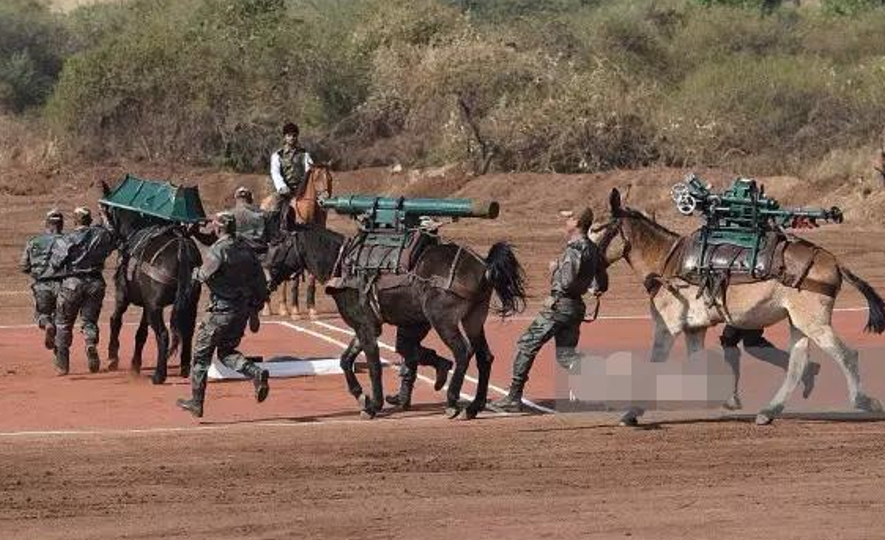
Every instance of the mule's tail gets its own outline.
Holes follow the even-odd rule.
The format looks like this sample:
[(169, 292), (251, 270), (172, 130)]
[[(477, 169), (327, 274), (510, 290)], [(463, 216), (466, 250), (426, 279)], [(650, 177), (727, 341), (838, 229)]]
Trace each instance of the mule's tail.
[(881, 334), (885, 331), (885, 302), (882, 298), (867, 282), (855, 275), (849, 270), (840, 266), (840, 272), (843, 278), (857, 289), (866, 298), (869, 309), (869, 316), (865, 331)]
[[(172, 347), (169, 353), (170, 357), (175, 354), (179, 339), (184, 341), (185, 346), (190, 346), (190, 340), (195, 330), (200, 290), (200, 285), (192, 281), (192, 272), (200, 263), (197, 250), (189, 238), (183, 237), (179, 239), (177, 259), (178, 265), (176, 294), (171, 315), (171, 325), (173, 333)], [(184, 356), (189, 356), (189, 352), (182, 351)]]
[(517, 258), (511, 245), (506, 242), (499, 242), (492, 245), (486, 257), (486, 277), (492, 285), (500, 301), (500, 306), (494, 307), (494, 312), (501, 317), (505, 317), (520, 313), (524, 310), (526, 305), (525, 274), (523, 269)]

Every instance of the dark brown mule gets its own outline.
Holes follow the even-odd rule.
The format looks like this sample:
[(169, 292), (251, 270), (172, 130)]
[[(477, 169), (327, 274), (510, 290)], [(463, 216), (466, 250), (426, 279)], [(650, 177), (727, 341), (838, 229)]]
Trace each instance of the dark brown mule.
[[(391, 324), (403, 331), (398, 350), (407, 365), (409, 376), (402, 379), (401, 399), (408, 404), (416, 374), (421, 341), (432, 327), (455, 357), (455, 369), (447, 392), (447, 415), (454, 418), (462, 412), (459, 396), (471, 356), (476, 355), (479, 379), (476, 397), (463, 411), (465, 418), (474, 418), (485, 406), (493, 357), (484, 332), (493, 290), (502, 304), (495, 311), (503, 317), (522, 311), (525, 304), (524, 273), (510, 246), (505, 243), (495, 243), (484, 259), (454, 244), (432, 245), (424, 251), (412, 272), (413, 278), (404, 286), (377, 291), (377, 305), (354, 288), (336, 289), (330, 292), (342, 317), (356, 335), (341, 357), (341, 366), (345, 373), (349, 391), (360, 403), (364, 416), (372, 417), (383, 408), (383, 397), (381, 366), (377, 341), (384, 323)], [(324, 282), (328, 280), (345, 239), (341, 234), (314, 225), (301, 225), (281, 241), (271, 246), (267, 260), (271, 287), (305, 269)], [(354, 361), (361, 351), (365, 353), (372, 386), (372, 397), (366, 396), (354, 372)], [(444, 284), (458, 284), (450, 288)]]
[[(327, 211), (319, 205), (319, 199), (331, 197), (333, 190), (333, 179), (329, 165), (315, 163), (310, 170), (303, 193), (297, 195), (291, 205), (291, 214), (286, 221), (301, 224), (312, 224), (322, 227), (326, 227)], [(288, 315), (290, 303), (295, 310), (291, 314), (293, 319), (300, 319), (299, 284), (303, 276), (297, 275), (291, 281), (291, 295), (288, 280), (280, 284), (279, 315)], [(307, 284), (307, 305), (311, 319), (316, 316), (315, 308), (316, 278), (312, 273), (303, 277)], [(275, 210), (274, 196), (268, 196), (261, 202), (261, 209), (267, 211)], [(265, 313), (269, 315), (273, 314), (272, 300), (268, 300)]]
[[(200, 285), (192, 282), (191, 272), (202, 263), (196, 244), (179, 228), (164, 222), (108, 207), (106, 212), (120, 247), (121, 262), (115, 274), (115, 309), (110, 319), (109, 360), (108, 370), (115, 370), (119, 363), (119, 338), (123, 317), (129, 306), (133, 304), (143, 308), (130, 369), (134, 373), (140, 373), (144, 346), (147, 339), (148, 327), (153, 329), (157, 342), (157, 364), (152, 378), (153, 384), (162, 384), (166, 379), (168, 357), (173, 355), (180, 342), (181, 348), (180, 374), (184, 377), (190, 373), (192, 346), (200, 294)], [(172, 331), (171, 339), (164, 320), (164, 307), (172, 305), (171, 321)], [(105, 195), (110, 193), (108, 186), (102, 183)], [(138, 250), (133, 260), (132, 249)]]

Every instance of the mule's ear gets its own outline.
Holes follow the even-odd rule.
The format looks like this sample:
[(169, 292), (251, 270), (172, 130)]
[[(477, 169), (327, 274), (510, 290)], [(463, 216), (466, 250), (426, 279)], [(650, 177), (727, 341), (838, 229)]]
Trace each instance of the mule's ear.
[(617, 188), (613, 188), (611, 192), (609, 202), (612, 216), (615, 216), (619, 214), (622, 208), (621, 195)]

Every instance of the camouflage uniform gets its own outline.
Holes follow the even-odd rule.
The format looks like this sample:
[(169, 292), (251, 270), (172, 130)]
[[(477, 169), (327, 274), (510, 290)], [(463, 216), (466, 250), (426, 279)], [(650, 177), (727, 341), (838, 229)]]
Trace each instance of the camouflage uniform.
[(280, 161), (280, 172), (290, 192), (290, 197), (297, 199), (301, 196), (305, 187), (310, 159), (308, 153), (304, 148), (297, 146), (294, 147), (284, 146), (277, 151)]
[(518, 351), (514, 360), (512, 381), (509, 395), (495, 404), (502, 408), (519, 409), (524, 387), (536, 356), (544, 344), (553, 337), (556, 347), (556, 361), (569, 370), (579, 359), (576, 349), (580, 335), (580, 328), (587, 310), (582, 297), (592, 285), (597, 293), (606, 292), (608, 285), (607, 270), (596, 245), (584, 235), (580, 239), (570, 241), (557, 263), (551, 278), (551, 294), (541, 311), (520, 338), (517, 344)]
[(236, 223), (236, 236), (240, 239), (258, 255), (262, 256), (266, 254), (268, 246), (268, 241), (267, 218), (265, 213), (260, 209), (251, 204), (243, 202), (239, 202), (230, 212), (234, 216)]
[(60, 374), (66, 374), (69, 367), (69, 350), (72, 340), (72, 329), (78, 315), (81, 317), (81, 331), (84, 337), (89, 368), (90, 372), (97, 372), (100, 366), (97, 348), (99, 340), (99, 318), (105, 293), (105, 281), (102, 274), (105, 261), (116, 247), (110, 230), (100, 225), (79, 226), (65, 237), (63, 241), (56, 244), (60, 249), (53, 252), (51, 264), (55, 270), (63, 272), (66, 276), (61, 282), (56, 309), (55, 324), (57, 331), (55, 343), (56, 351), (55, 367)]
[(62, 276), (50, 267), (50, 258), (56, 243), (62, 240), (63, 236), (61, 232), (48, 231), (45, 233), (31, 238), (27, 243), (21, 258), (20, 267), (22, 272), (30, 275), (34, 281), (31, 286), (35, 303), (35, 322), (46, 334), (45, 345), (50, 350), (54, 348), (55, 329), (54, 322), (58, 292)]
[[(269, 389), (267, 383), (268, 373), (257, 366), (236, 349), (244, 334), (251, 315), (262, 306), (266, 298), (266, 280), (256, 255), (243, 240), (231, 234), (224, 234), (212, 245), (205, 256), (203, 265), (195, 271), (195, 278), (208, 286), (211, 292), (210, 303), (207, 313), (199, 327), (195, 345), (191, 375), (192, 400), (178, 400), (179, 406), (189, 411), (196, 417), (202, 417), (207, 381), (207, 375), (214, 352), (222, 364), (254, 380), (258, 402), (265, 400)], [(227, 213), (226, 219), (233, 220), (233, 215)], [(232, 233), (236, 225), (231, 225), (229, 229)]]

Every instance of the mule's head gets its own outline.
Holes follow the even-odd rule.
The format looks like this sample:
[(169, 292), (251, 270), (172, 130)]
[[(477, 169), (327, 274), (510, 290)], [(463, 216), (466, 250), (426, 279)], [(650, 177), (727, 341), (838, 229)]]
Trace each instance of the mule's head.
[(623, 230), (624, 220), (627, 215), (620, 192), (617, 188), (613, 188), (609, 198), (609, 215), (607, 220), (591, 228), (589, 235), (590, 239), (597, 245), (610, 265), (627, 256), (631, 247)]

